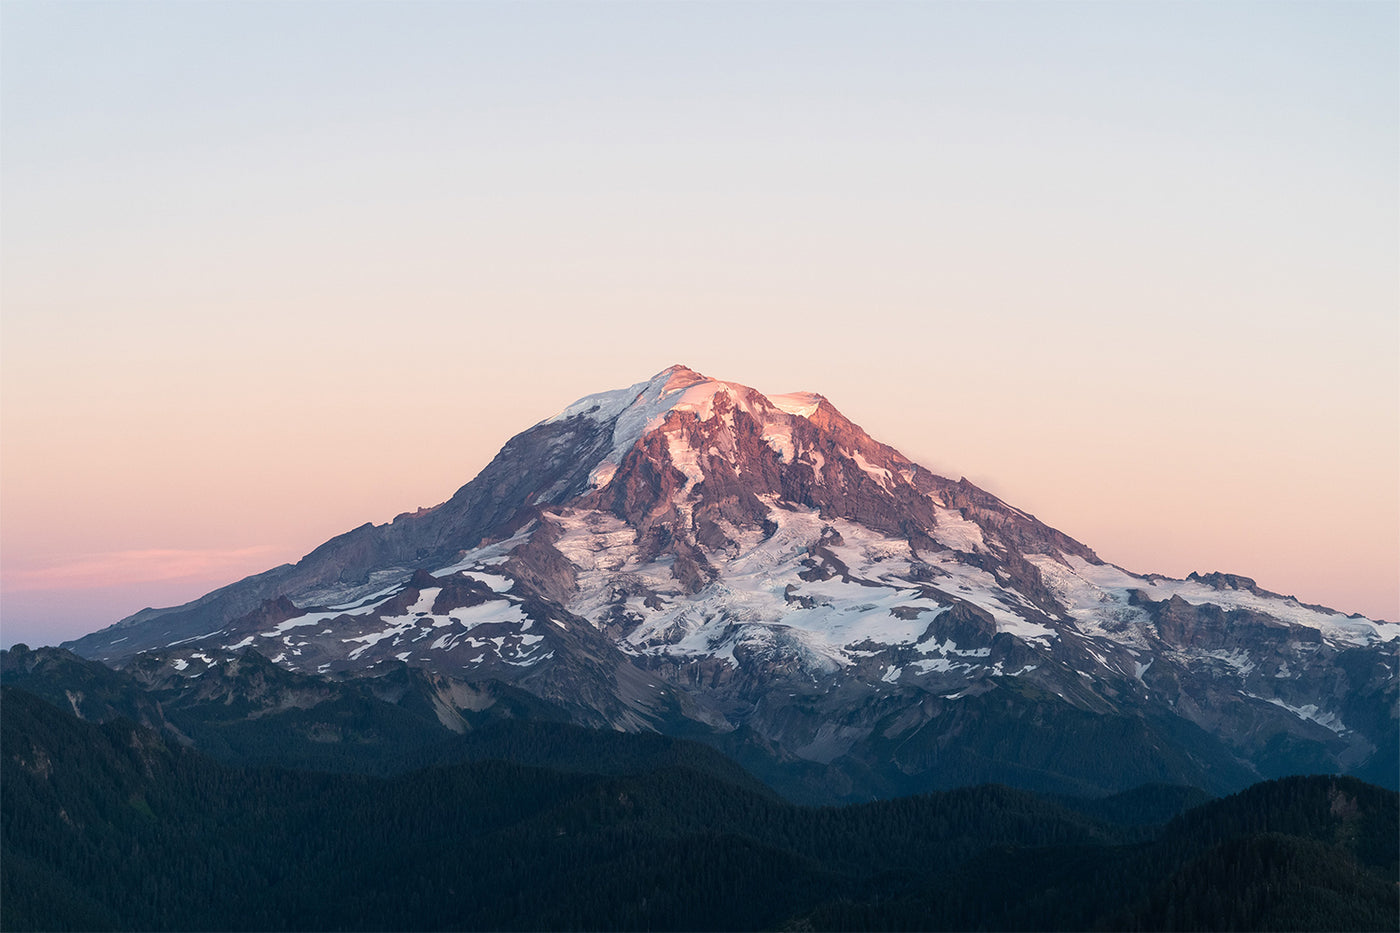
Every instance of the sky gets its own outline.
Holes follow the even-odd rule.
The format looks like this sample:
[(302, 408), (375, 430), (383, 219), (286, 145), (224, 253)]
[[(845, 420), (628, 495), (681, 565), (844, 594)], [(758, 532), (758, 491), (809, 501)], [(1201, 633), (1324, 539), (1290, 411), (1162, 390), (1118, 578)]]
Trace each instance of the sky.
[(674, 362), (767, 392), (819, 391), (875, 436), (939, 473), (970, 479), (1135, 572), (1232, 571), (1305, 601), (1400, 621), (1400, 7), (1393, 3), (319, 3), (5, 2), (0, 5), (0, 643), (58, 644), (149, 606), (173, 605), (304, 554), (335, 534), (447, 499), (511, 437), (587, 394), (640, 382)]

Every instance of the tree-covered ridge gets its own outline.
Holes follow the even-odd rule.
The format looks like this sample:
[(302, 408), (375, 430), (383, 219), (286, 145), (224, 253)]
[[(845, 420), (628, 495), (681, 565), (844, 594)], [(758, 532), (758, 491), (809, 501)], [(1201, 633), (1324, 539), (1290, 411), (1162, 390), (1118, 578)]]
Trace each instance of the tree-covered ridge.
[(1263, 928), (1395, 928), (1396, 795), (1346, 778), (1289, 778), (1197, 807), (1165, 825), (1151, 821), (1190, 799), (1178, 789), (1152, 789), (1078, 807), (1002, 787), (980, 787), (848, 807), (802, 808), (713, 770), (673, 740), (529, 726), (512, 739), (510, 723), (497, 724), (496, 744), (501, 751), (547, 759), (551, 741), (573, 766), (611, 760), (608, 775), (497, 761), (446, 763), (390, 777), (228, 766), (122, 720), (93, 726), (21, 690), (5, 687), (0, 705), (1, 793), (0, 925), (5, 929), (684, 929)]

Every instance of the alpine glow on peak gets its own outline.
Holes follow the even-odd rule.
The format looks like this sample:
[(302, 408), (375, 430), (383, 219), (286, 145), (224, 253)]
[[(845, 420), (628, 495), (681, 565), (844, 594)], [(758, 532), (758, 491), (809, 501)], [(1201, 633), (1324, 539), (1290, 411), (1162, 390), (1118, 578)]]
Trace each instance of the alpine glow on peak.
[[(699, 730), (792, 763), (831, 766), (822, 781), (849, 782), (859, 795), (952, 785), (972, 777), (1060, 788), (1114, 789), (1153, 779), (1222, 789), (1302, 768), (1381, 772), (1395, 759), (1396, 625), (1348, 615), (1262, 590), (1247, 578), (1219, 573), (1176, 580), (1107, 565), (1088, 547), (970, 483), (938, 476), (871, 437), (818, 394), (774, 395), (674, 366), (630, 387), (587, 396), (510, 440), (491, 463), (444, 504), (334, 537), (300, 561), (240, 581), (183, 606), (142, 612), (71, 644), (76, 652), (112, 663), (168, 654), (192, 677), (216, 654), (252, 649), (295, 671), (344, 677), (389, 661), (465, 682), (504, 681), (569, 710), (578, 721), (626, 729)], [(1060, 723), (1058, 746), (1000, 740), (1036, 722)], [(1097, 735), (1114, 735), (1116, 766), (1104, 772)], [(817, 798), (841, 794), (825, 783)]]

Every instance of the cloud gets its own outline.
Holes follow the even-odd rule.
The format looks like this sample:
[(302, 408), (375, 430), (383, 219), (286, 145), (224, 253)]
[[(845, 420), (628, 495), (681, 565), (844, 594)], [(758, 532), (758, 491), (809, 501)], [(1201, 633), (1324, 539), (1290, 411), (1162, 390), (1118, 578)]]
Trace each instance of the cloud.
[(286, 550), (274, 544), (231, 549), (160, 549), (126, 550), (87, 555), (45, 566), (6, 568), (0, 574), (4, 589), (11, 592), (97, 588), (122, 584), (196, 578), (227, 581), (270, 567)]

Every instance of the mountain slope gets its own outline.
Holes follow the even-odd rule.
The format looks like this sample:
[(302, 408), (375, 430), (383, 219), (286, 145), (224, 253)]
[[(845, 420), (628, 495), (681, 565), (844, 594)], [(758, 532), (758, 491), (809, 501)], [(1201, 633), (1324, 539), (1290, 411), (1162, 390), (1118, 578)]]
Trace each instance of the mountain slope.
[[(1258, 778), (1307, 771), (1353, 771), (1395, 779), (1398, 625), (1347, 615), (1261, 590), (1247, 578), (1217, 573), (1180, 580), (1135, 574), (1101, 561), (1091, 549), (969, 483), (936, 476), (870, 436), (817, 394), (767, 395), (677, 366), (629, 388), (586, 397), (520, 435), (447, 503), (333, 539), (293, 566), (275, 568), (179, 608), (145, 611), (70, 645), (79, 654), (123, 665), (144, 650), (257, 649), (291, 670), (348, 673), (390, 659), (459, 679), (507, 682), (567, 709), (580, 722), (702, 735), (734, 754), (785, 760), (795, 789), (820, 771), (815, 797), (860, 797), (994, 779), (1063, 792), (1122, 789), (1145, 780), (1178, 780), (1224, 792)], [(1035, 729), (1067, 731), (1074, 722), (1121, 743), (1107, 762), (1098, 747), (1036, 750)]]
[[(227, 767), (122, 720), (97, 727), (8, 685), (0, 695), (0, 925), (7, 929), (763, 929), (1181, 928), (1287, 929), (1302, 921), (1317, 929), (1383, 929), (1395, 920), (1396, 795), (1350, 779), (1310, 778), (1270, 783), (1176, 816), (1184, 796), (1175, 788), (1144, 789), (1128, 799), (1084, 807), (1128, 812), (1122, 823), (1102, 821), (1026, 792), (990, 786), (841, 808), (795, 808), (749, 788), (643, 755), (613, 774), (564, 773), (497, 761), (429, 768), (389, 778)], [(613, 735), (624, 746), (647, 738)]]

